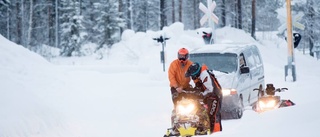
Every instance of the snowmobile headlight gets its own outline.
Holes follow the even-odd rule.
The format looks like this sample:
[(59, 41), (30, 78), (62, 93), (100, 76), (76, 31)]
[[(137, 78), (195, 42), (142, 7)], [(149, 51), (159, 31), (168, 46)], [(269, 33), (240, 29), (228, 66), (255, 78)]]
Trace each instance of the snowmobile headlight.
[(262, 101), (259, 101), (259, 107), (261, 108), (265, 108), (266, 104)]
[(183, 115), (189, 114), (190, 113), (195, 109), (195, 105), (191, 103), (192, 104), (184, 105), (179, 105), (177, 106), (178, 110), (178, 114), (179, 113)]
[(225, 96), (237, 94), (237, 93), (236, 89), (222, 89), (223, 96)]
[(276, 101), (274, 100), (270, 100), (266, 102), (262, 101), (259, 101), (259, 104), (260, 108), (271, 108), (275, 106), (276, 105)]
[(275, 100), (271, 100), (267, 103), (267, 107), (272, 108), (270, 107), (274, 107), (276, 105), (276, 101)]

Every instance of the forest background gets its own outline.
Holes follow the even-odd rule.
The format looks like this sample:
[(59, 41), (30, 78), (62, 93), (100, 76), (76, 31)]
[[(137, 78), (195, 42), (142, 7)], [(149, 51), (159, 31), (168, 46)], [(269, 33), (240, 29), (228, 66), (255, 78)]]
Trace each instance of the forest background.
[[(29, 49), (43, 56), (48, 59), (60, 56), (84, 56), (101, 53), (106, 53), (113, 45), (121, 40), (121, 34), (128, 29), (138, 32), (154, 31), (158, 31), (176, 22), (180, 22), (184, 24), (184, 29), (189, 30), (193, 30), (206, 26), (200, 26), (199, 20), (205, 14), (199, 10), (199, 3), (206, 5), (207, 0), (134, 0), (0, 0), (0, 34), (8, 39)], [(219, 18), (219, 22), (215, 28), (220, 28), (228, 26), (241, 29), (250, 34), (254, 39), (256, 31), (267, 32), (278, 31), (278, 28), (284, 23), (285, 17), (281, 16), (278, 11), (285, 9), (285, 0), (216, 0), (217, 6), (213, 11)], [(320, 13), (320, 4), (313, 0), (292, 0), (292, 15), (295, 16), (299, 14), (303, 15), (299, 22), (305, 26), (303, 30), (293, 27), (294, 32), (301, 33), (302, 39), (298, 49), (311, 56), (314, 56), (314, 47), (320, 47), (320, 38), (318, 37), (320, 28)], [(278, 35), (283, 35), (280, 31)], [(104, 58), (102, 54), (100, 58)]]

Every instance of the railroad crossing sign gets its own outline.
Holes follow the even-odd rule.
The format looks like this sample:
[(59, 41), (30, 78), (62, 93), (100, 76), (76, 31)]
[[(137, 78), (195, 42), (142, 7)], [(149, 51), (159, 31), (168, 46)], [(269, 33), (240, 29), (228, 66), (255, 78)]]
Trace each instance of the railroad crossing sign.
[[(214, 22), (217, 24), (218, 24), (219, 18), (213, 13), (213, 9), (214, 10), (216, 6), (216, 2), (211, 0), (207, 0), (207, 7), (203, 4), (200, 2), (199, 5), (199, 9), (206, 14), (200, 19), (200, 23), (202, 27), (208, 20), (209, 24), (209, 25), (212, 29), (212, 35), (209, 43), (214, 43), (214, 38), (215, 40), (216, 35), (214, 35), (214, 31), (215, 29), (213, 21)], [(209, 31), (208, 33), (210, 33)]]
[[(292, 24), (293, 26), (301, 30), (304, 30), (305, 28), (305, 26), (297, 21), (300, 21), (304, 15), (302, 12), (299, 12), (298, 14), (293, 17)], [(287, 28), (287, 22), (285, 21), (284, 22), (278, 29), (279, 34), (285, 33), (284, 32)], [(281, 15), (282, 19), (281, 17), (280, 20), (286, 20), (286, 18), (282, 16)]]
[(210, 21), (208, 22), (213, 21), (217, 24), (218, 24), (219, 18), (213, 13), (213, 9), (214, 10), (216, 6), (216, 2), (214, 1), (212, 2), (211, 0), (207, 0), (208, 8), (203, 4), (201, 2), (199, 5), (199, 9), (206, 14), (200, 19), (200, 23), (202, 27), (205, 23), (206, 22), (209, 20)]

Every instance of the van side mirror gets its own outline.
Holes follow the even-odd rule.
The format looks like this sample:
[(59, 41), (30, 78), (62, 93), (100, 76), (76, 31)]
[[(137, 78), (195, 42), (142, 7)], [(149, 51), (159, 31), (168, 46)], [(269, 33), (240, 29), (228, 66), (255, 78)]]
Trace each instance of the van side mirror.
[(249, 67), (245, 66), (244, 67), (240, 67), (240, 74), (243, 74), (251, 72), (250, 71)]

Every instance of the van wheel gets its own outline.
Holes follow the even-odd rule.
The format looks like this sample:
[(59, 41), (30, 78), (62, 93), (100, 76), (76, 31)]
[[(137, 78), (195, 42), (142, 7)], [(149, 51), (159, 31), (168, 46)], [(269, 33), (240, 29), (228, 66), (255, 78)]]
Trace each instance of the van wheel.
[(233, 119), (238, 119), (242, 118), (244, 109), (242, 96), (240, 95), (239, 99), (237, 100), (239, 100), (239, 104), (238, 108), (236, 108), (233, 112), (232, 117), (233, 115)]

